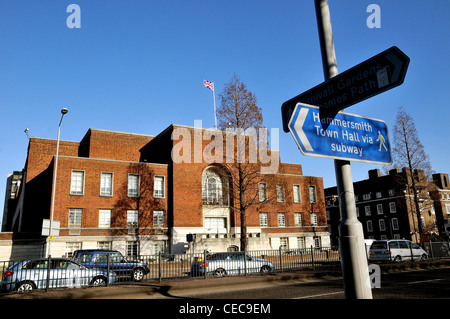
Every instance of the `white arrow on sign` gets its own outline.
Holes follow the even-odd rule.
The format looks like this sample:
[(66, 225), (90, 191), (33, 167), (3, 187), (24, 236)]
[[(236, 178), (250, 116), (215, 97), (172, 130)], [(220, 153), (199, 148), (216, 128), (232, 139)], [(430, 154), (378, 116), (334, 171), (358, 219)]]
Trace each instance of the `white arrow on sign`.
[(306, 151), (314, 151), (312, 147), (303, 130), (303, 126), (307, 116), (309, 109), (303, 107), (300, 111), (296, 121), (294, 125), (294, 127)]

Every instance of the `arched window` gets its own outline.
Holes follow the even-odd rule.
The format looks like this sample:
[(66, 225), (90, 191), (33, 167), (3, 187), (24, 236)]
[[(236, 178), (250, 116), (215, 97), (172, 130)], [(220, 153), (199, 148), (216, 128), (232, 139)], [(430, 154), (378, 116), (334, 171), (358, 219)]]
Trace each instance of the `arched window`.
[(209, 168), (204, 171), (202, 178), (202, 184), (203, 204), (208, 205), (228, 205), (228, 199), (226, 189), (226, 183), (220, 173), (214, 168)]

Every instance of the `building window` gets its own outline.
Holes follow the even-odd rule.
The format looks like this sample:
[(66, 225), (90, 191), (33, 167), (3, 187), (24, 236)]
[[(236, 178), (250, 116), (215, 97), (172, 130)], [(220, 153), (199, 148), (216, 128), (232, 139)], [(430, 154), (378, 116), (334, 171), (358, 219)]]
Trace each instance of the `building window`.
[(392, 218), (392, 226), (393, 230), (397, 230), (399, 229), (399, 225), (398, 220), (397, 218)]
[(389, 203), (390, 213), (396, 213), (396, 206), (395, 202), (391, 202)]
[(285, 198), (284, 200), (284, 189), (283, 185), (276, 185), (277, 198), (277, 202), (284, 202)]
[(356, 207), (356, 213), (357, 217), (360, 217), (359, 208), (360, 207)]
[(73, 195), (83, 195), (84, 193), (84, 171), (72, 171), (71, 176), (70, 194)]
[(377, 204), (377, 214), (381, 214), (379, 215), (383, 214), (383, 208), (382, 204)]
[(205, 170), (202, 175), (202, 200), (204, 205), (228, 205), (228, 192), (227, 194), (228, 186), (227, 181), (225, 177), (226, 175), (216, 168), (212, 167)]
[(389, 189), (388, 191), (388, 195), (391, 197), (395, 195), (395, 193), (394, 189)]
[(111, 210), (99, 210), (99, 228), (108, 228), (110, 227), (111, 215)]
[(294, 203), (300, 203), (301, 201), (300, 185), (293, 185), (293, 197)]
[(373, 232), (373, 226), (372, 221), (368, 220), (367, 222), (366, 220), (366, 225), (368, 233), (369, 232)]
[(287, 250), (289, 248), (288, 245), (288, 238), (286, 237), (281, 237), (280, 240), (280, 248), (283, 250)]
[(318, 226), (318, 217), (317, 213), (311, 213), (311, 226)]
[(208, 232), (219, 233), (226, 233), (227, 229), (226, 218), (218, 217), (219, 218), (211, 217), (206, 217), (204, 220), (204, 227)]
[(128, 197), (139, 197), (140, 195), (140, 189), (139, 184), (140, 186), (140, 181), (139, 175), (135, 174), (128, 174)]
[(126, 244), (127, 257), (135, 257), (139, 256), (139, 242), (137, 241), (128, 241)]
[(153, 214), (153, 227), (156, 228), (163, 228), (164, 226), (164, 212), (162, 211), (154, 211)]
[(306, 241), (305, 237), (297, 237), (297, 243), (298, 249), (305, 249), (306, 247)]
[(263, 212), (259, 214), (260, 220), (260, 226), (263, 227), (268, 227), (268, 214), (265, 212)]
[(100, 190), (100, 195), (103, 196), (112, 196), (113, 173), (101, 173)]
[(316, 191), (316, 187), (312, 185), (310, 185), (309, 188), (309, 202), (311, 203), (315, 203), (317, 202)]
[(371, 216), (371, 211), (370, 206), (365, 206), (365, 215), (367, 216)]
[(278, 227), (284, 227), (286, 226), (285, 221), (285, 214), (283, 213), (278, 213)]
[(69, 209), (69, 214), (68, 227), (71, 228), (81, 228), (82, 214), (82, 209)]
[(381, 198), (382, 197), (382, 193), (380, 192), (376, 192), (376, 198)]
[(266, 183), (260, 183), (262, 182), (258, 183), (258, 187), (259, 201), (261, 202), (265, 202), (267, 199), (267, 192)]
[(98, 249), (107, 250), (111, 250), (112, 248), (112, 242), (110, 241), (98, 241), (97, 243), (97, 247)]
[(370, 200), (371, 198), (371, 194), (369, 193), (367, 194), (363, 194), (363, 200)]
[(295, 226), (302, 226), (302, 214), (300, 213), (294, 213), (294, 216)]
[(127, 210), (127, 228), (137, 228), (138, 226), (138, 210)]
[(155, 176), (154, 179), (154, 198), (164, 198), (165, 196), (165, 190), (164, 192), (165, 187), (164, 178), (163, 176)]
[(385, 221), (384, 219), (380, 219), (379, 222), (379, 227), (380, 231), (384, 231), (386, 230)]
[(70, 258), (73, 257), (73, 252), (75, 252), (77, 250), (81, 250), (82, 248), (82, 243), (80, 242), (66, 242), (66, 257)]
[(446, 211), (449, 216), (450, 214), (450, 204), (445, 204)]
[(314, 248), (321, 248), (321, 237), (319, 236), (314, 236), (313, 238), (314, 244)]

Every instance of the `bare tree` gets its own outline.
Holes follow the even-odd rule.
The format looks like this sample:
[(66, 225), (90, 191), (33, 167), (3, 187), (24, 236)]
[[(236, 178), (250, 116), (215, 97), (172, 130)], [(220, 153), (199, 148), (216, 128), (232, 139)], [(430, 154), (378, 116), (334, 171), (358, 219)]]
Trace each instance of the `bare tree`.
[[(400, 169), (404, 167), (409, 169), (410, 174), (406, 174), (405, 180), (401, 182), (405, 185), (407, 189), (412, 191), (414, 200), (419, 235), (422, 235), (423, 232), (421, 220), (421, 212), (418, 195), (424, 188), (428, 187), (431, 177), (433, 173), (428, 155), (426, 153), (424, 147), (420, 141), (418, 135), (413, 118), (405, 111), (403, 107), (399, 107), (393, 132), (394, 137), (393, 160), (393, 166)], [(418, 170), (422, 170), (425, 174), (420, 174)]]
[(232, 184), (232, 188), (230, 195), (234, 197), (235, 207), (231, 208), (236, 210), (240, 215), (241, 241), (240, 239), (241, 252), (247, 249), (247, 232), (246, 209), (257, 201), (258, 195), (258, 183), (261, 179), (257, 163), (251, 163), (245, 158), (245, 154), (250, 154), (251, 150), (250, 145), (257, 136), (253, 134), (247, 135), (248, 131), (257, 132), (263, 127), (263, 121), (262, 110), (257, 105), (257, 100), (255, 96), (240, 79), (235, 73), (232, 79), (225, 86), (223, 91), (220, 95), (220, 105), (217, 111), (218, 115), (218, 126), (220, 129), (235, 133), (237, 138), (236, 149), (237, 155), (233, 164), (229, 165), (228, 170), (230, 173), (229, 179)]

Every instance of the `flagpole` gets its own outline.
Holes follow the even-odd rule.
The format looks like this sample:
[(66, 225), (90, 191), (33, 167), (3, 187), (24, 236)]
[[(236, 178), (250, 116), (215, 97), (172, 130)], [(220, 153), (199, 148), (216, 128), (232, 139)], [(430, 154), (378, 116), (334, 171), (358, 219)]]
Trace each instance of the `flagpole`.
[(214, 109), (215, 124), (215, 128), (217, 131), (217, 120), (216, 111), (215, 96), (215, 88), (213, 87), (213, 93)]

